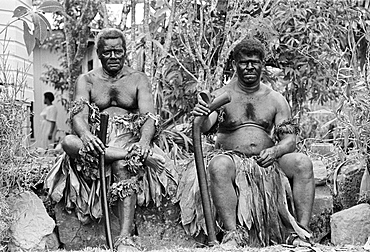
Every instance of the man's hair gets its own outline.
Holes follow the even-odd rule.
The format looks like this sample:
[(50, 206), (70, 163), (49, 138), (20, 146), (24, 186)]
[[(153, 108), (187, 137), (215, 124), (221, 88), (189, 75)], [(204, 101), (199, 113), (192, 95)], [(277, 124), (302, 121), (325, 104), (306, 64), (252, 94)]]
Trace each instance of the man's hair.
[(263, 44), (258, 40), (253, 38), (245, 38), (239, 43), (235, 46), (233, 53), (233, 57), (236, 62), (240, 59), (241, 54), (255, 54), (259, 56), (261, 60), (264, 60), (265, 54), (265, 48)]
[(55, 98), (54, 97), (53, 93), (49, 92), (45, 92), (44, 95), (45, 99), (46, 98), (51, 102), (53, 102)]
[(120, 38), (122, 41), (122, 45), (125, 51), (126, 51), (126, 42), (124, 34), (121, 30), (114, 28), (103, 28), (98, 34), (95, 40), (95, 43), (96, 49), (99, 53), (99, 50), (103, 45), (104, 40), (109, 39), (113, 39)]

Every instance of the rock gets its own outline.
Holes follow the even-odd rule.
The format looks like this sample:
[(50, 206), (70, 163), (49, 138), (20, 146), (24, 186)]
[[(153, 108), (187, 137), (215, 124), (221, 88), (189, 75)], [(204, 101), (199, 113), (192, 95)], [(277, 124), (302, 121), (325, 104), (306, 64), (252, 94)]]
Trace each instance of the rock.
[(41, 199), (33, 192), (26, 191), (21, 193), (20, 194), (9, 199), (9, 204), (15, 220), (10, 229), (11, 231), (11, 240), (9, 246), (10, 251), (44, 251), (47, 249), (58, 249), (59, 245), (58, 240), (53, 232), (55, 227), (55, 222), (48, 214)]
[(359, 160), (355, 160), (346, 163), (341, 169), (338, 175), (336, 183), (337, 185), (337, 195), (334, 195), (334, 212), (350, 208), (350, 207), (354, 206), (358, 203), (360, 186), (363, 175), (366, 165), (366, 163)]
[(330, 217), (333, 211), (333, 198), (329, 187), (325, 185), (326, 186), (317, 186), (315, 190), (315, 196), (311, 219), (309, 225), (310, 230), (313, 232), (313, 242), (319, 243), (326, 237), (327, 237), (330, 232)]
[(331, 216), (331, 242), (335, 245), (342, 245), (346, 244), (355, 245), (364, 245), (370, 233), (370, 205), (366, 203), (363, 203), (341, 211), (336, 213)]
[(312, 216), (319, 215), (324, 212), (327, 211), (332, 212), (333, 208), (333, 197), (329, 187), (327, 186), (317, 186), (315, 189), (315, 196), (313, 208), (312, 212)]
[(327, 171), (326, 166), (321, 160), (317, 160), (313, 159), (312, 161), (313, 165), (313, 170), (314, 174), (315, 184), (316, 186), (325, 185), (327, 180), (328, 175)]
[(335, 149), (334, 145), (329, 143), (313, 143), (311, 146), (311, 152), (312, 152), (319, 155), (325, 156), (332, 155)]

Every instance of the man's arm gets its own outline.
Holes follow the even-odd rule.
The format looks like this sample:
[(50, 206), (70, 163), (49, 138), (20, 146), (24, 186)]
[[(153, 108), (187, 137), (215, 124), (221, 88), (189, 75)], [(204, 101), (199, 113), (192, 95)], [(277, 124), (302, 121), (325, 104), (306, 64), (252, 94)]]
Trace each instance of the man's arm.
[[(96, 154), (100, 153), (104, 153), (105, 146), (100, 140), (99, 138), (94, 135), (90, 132), (90, 128), (88, 123), (89, 113), (89, 109), (87, 105), (84, 105), (83, 109), (74, 116), (72, 120), (73, 125), (72, 126), (74, 131), (80, 138), (86, 150), (87, 151), (92, 152)], [(81, 99), (85, 100), (90, 102), (90, 95), (91, 85), (87, 79), (86, 75), (81, 75), (78, 79), (76, 84), (75, 93), (75, 101), (81, 101)]]
[(207, 132), (210, 130), (217, 121), (218, 113), (215, 111), (214, 110), (211, 114), (210, 112), (209, 105), (204, 101), (200, 95), (198, 95), (198, 102), (195, 106), (192, 112), (193, 115), (196, 116), (207, 116), (207, 117), (202, 124), (200, 129), (202, 133)]
[[(142, 114), (150, 113), (154, 114), (155, 113), (153, 100), (150, 83), (147, 77), (141, 74), (138, 77), (138, 93), (137, 95), (139, 111)], [(155, 123), (153, 118), (149, 117), (148, 118), (141, 128), (141, 137), (139, 143), (142, 146), (149, 146), (155, 133)]]
[[(261, 151), (259, 159), (257, 161), (261, 166), (266, 167), (272, 164), (275, 160), (279, 158), (285, 154), (293, 152), (296, 148), (296, 135), (294, 131), (280, 130), (278, 137), (278, 142), (273, 147), (265, 149), (266, 150)], [(289, 105), (286, 100), (282, 95), (278, 94), (276, 101), (277, 102), (276, 107), (276, 112), (274, 124), (275, 126), (275, 132), (277, 127), (281, 127), (281, 124), (290, 120), (291, 120), (291, 111)]]

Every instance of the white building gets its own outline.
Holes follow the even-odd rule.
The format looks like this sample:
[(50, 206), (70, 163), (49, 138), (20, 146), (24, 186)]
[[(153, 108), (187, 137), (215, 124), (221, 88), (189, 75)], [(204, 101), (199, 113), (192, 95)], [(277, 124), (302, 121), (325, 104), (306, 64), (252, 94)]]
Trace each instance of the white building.
[[(40, 139), (40, 135), (43, 134), (40, 130), (40, 125), (41, 119), (40, 114), (44, 107), (44, 101), (43, 94), (46, 92), (51, 92), (55, 95), (55, 99), (53, 103), (58, 109), (57, 126), (58, 132), (57, 136), (62, 137), (66, 132), (70, 132), (70, 128), (67, 124), (67, 113), (61, 102), (61, 94), (55, 90), (52, 86), (45, 84), (40, 78), (46, 70), (43, 64), (49, 64), (59, 68), (59, 55), (48, 50), (36, 47), (32, 53), (28, 55), (23, 37), (23, 22), (18, 20), (14, 22), (13, 11), (19, 6), (24, 6), (28, 8), (32, 8), (33, 4), (40, 4), (40, 0), (1, 0), (0, 11), (0, 31), (6, 28), (6, 32), (5, 31), (0, 34), (0, 58), (8, 55), (8, 64), (12, 72), (20, 71), (26, 75), (26, 88), (19, 98), (21, 100), (26, 101), (27, 105), (32, 113), (30, 120), (25, 123), (26, 132), (30, 136), (29, 143), (34, 147), (39, 147), (38, 139)], [(85, 72), (100, 65), (100, 63), (96, 55), (93, 41), (90, 41), (88, 49), (82, 67), (82, 71)], [(141, 0), (139, 0), (136, 9), (136, 20), (139, 24), (142, 20), (142, 15), (143, 5)], [(119, 10), (120, 13), (121, 4), (116, 4), (115, 0), (110, 0), (113, 4), (109, 6), (110, 16), (115, 15), (113, 10)], [(3, 42), (6, 33), (7, 47), (5, 48)], [(129, 26), (131, 21), (127, 20)], [(64, 95), (68, 96), (68, 91)], [(130, 14), (127, 19), (130, 19)]]
[[(13, 17), (13, 11), (16, 7), (21, 5), (30, 8), (31, 6), (31, 0), (10, 0), (6, 1), (2, 1), (0, 7), (0, 14), (1, 18), (0, 25), (0, 60), (1, 69), (0, 86), (12, 84), (14, 88), (14, 83), (17, 83), (16, 79), (25, 78), (25, 88), (22, 92), (18, 92), (17, 99), (25, 101), (31, 111), (34, 100), (33, 83), (34, 76), (33, 75), (33, 55), (28, 55), (23, 39), (23, 24), (21, 21), (11, 22), (15, 20)], [(27, 134), (31, 133), (31, 117), (30, 120), (24, 123), (25, 129)]]
[(36, 48), (34, 52), (29, 55), (27, 52), (23, 37), (23, 22), (12, 17), (15, 9), (19, 6), (23, 6), (28, 8), (32, 8), (32, 0), (1, 0), (0, 13), (1, 18), (0, 23), (0, 54), (2, 69), (4, 73), (4, 59), (6, 59), (6, 68), (7, 78), (0, 76), (0, 82), (4, 82), (13, 83), (15, 78), (16, 73), (25, 77), (25, 83), (26, 87), (23, 92), (19, 93), (17, 98), (25, 102), (32, 114), (28, 121), (24, 122), (27, 135), (29, 135), (29, 143), (37, 148), (39, 136), (42, 132), (39, 132), (40, 114), (44, 106), (43, 97), (43, 93), (49, 91), (56, 95), (56, 99), (54, 103), (58, 108), (58, 117), (57, 126), (60, 131), (67, 131), (68, 127), (65, 122), (66, 120), (66, 111), (58, 100), (58, 96), (53, 87), (47, 85), (40, 80), (41, 73), (46, 70), (43, 66), (45, 62), (53, 65), (58, 66), (58, 56), (48, 51)]

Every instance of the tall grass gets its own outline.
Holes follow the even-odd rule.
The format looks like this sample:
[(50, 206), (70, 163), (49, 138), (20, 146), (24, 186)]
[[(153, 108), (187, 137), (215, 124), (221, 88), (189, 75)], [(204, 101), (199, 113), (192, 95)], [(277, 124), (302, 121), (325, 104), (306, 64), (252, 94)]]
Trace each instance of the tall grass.
[(24, 68), (12, 68), (10, 63), (8, 49), (9, 41), (5, 39), (0, 42), (0, 117), (0, 252), (9, 239), (9, 228), (13, 220), (11, 215), (10, 208), (6, 200), (10, 195), (20, 190), (23, 186), (19, 179), (27, 176), (21, 168), (29, 159), (30, 154), (27, 147), (26, 142), (27, 137), (24, 130), (24, 126), (30, 115), (24, 101), (24, 93), (26, 85), (26, 77), (30, 66), (24, 66)]

